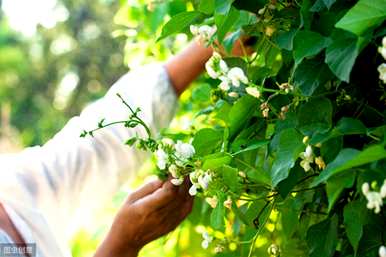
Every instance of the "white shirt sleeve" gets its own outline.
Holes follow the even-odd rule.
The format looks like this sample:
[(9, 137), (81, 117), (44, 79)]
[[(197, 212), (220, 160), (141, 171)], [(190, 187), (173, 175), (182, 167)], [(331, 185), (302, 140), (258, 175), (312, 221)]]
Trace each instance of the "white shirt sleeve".
[(52, 139), (43, 146), (29, 148), (18, 154), (0, 156), (0, 163), (2, 167), (0, 174), (0, 193), (11, 201), (16, 201), (23, 204), (27, 207), (39, 210), (47, 220), (54, 233), (61, 233), (65, 237), (69, 236), (68, 231), (75, 218), (75, 214), (80, 211), (92, 214), (92, 210), (104, 204), (131, 175), (134, 175), (149, 154), (126, 145), (125, 141), (136, 134), (146, 136), (142, 128), (129, 129), (117, 124), (94, 133), (94, 137), (79, 138), (84, 129), (89, 130), (95, 128), (100, 120), (105, 118), (107, 122), (127, 119), (130, 113), (115, 94), (119, 93), (134, 109), (138, 107), (142, 110), (139, 115), (151, 128), (154, 134), (162, 127), (167, 126), (173, 115), (176, 105), (176, 96), (164, 67), (160, 65), (151, 65), (131, 72), (123, 76), (109, 91), (106, 96), (85, 108), (80, 116), (72, 118), (62, 130)]

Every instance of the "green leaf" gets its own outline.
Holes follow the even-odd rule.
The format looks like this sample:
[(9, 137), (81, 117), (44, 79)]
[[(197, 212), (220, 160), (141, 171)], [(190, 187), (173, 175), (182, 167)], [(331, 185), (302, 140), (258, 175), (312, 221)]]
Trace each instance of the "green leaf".
[(321, 222), (310, 227), (307, 233), (306, 237), (310, 252), (309, 257), (331, 257), (334, 255), (337, 243), (338, 243), (338, 218), (335, 214), (331, 219), (327, 219)]
[(178, 14), (174, 16), (163, 26), (162, 31), (160, 37), (156, 40), (158, 41), (166, 37), (176, 33), (180, 32), (193, 23), (203, 14), (197, 11), (190, 11), (188, 12), (183, 12)]
[(280, 31), (277, 33), (275, 35), (273, 39), (274, 42), (281, 48), (289, 51), (293, 50), (293, 44), (294, 38), (296, 34), (297, 30), (293, 29), (289, 31)]
[(338, 198), (345, 188), (349, 188), (353, 186), (355, 179), (356, 175), (353, 171), (352, 173), (345, 173), (334, 176), (329, 179), (326, 188), (329, 206), (328, 207), (328, 211), (330, 212), (331, 210)]
[(299, 155), (304, 149), (305, 147), (302, 141), (303, 136), (293, 128), (289, 128), (291, 129), (286, 129), (280, 132), (278, 140), (278, 144), (277, 148), (278, 148), (274, 162), (271, 171), (272, 186), (277, 186), (279, 182), (280, 182), (288, 177), (290, 169), (294, 166), (295, 162)]
[(231, 29), (235, 23), (239, 20), (240, 16), (240, 11), (239, 11), (235, 8), (231, 8), (228, 14), (224, 20), (221, 24), (217, 26), (217, 40), (218, 38), (219, 42), (222, 42), (225, 36)]
[(350, 242), (354, 249), (355, 253), (357, 253), (359, 242), (363, 234), (363, 226), (366, 220), (365, 216), (367, 212), (366, 208), (364, 208), (365, 204), (359, 201), (354, 201), (347, 204), (344, 208), (344, 213), (343, 211), (344, 219), (344, 223), (346, 231), (347, 236)]
[(278, 187), (278, 191), (283, 199), (285, 199), (290, 192), (296, 185), (299, 180), (305, 176), (305, 171), (299, 166), (294, 166), (296, 167), (292, 168), (290, 172), (288, 177), (284, 180), (279, 183), (277, 187)]
[(203, 13), (208, 14), (208, 15), (213, 13), (214, 12), (215, 4), (215, 0), (206, 0), (204, 1), (200, 1), (200, 3), (198, 7), (198, 10)]
[(229, 117), (228, 118), (229, 122), (230, 136), (233, 137), (241, 128), (245, 126), (245, 124), (253, 115), (258, 105), (258, 100), (252, 96), (246, 95), (239, 99), (232, 107), (229, 113)]
[(331, 39), (324, 37), (318, 33), (311, 31), (304, 30), (306, 31), (299, 31), (297, 32), (293, 42), (293, 53), (295, 61), (295, 64), (298, 64), (306, 57), (312, 56), (317, 54), (325, 48), (331, 43)]
[(333, 43), (327, 47), (325, 61), (328, 65), (332, 72), (342, 81), (349, 82), (350, 75), (352, 68), (359, 53), (359, 47), (358, 38), (357, 38), (349, 33), (342, 31), (338, 31), (333, 34)]
[(215, 0), (215, 12), (218, 14), (227, 15), (229, 11), (234, 0)]
[(209, 128), (206, 128), (199, 130), (194, 137), (192, 144), (194, 147), (196, 151), (197, 156), (202, 156), (207, 155), (211, 153), (216, 149), (221, 146), (223, 137), (222, 133), (216, 130)]
[(327, 65), (320, 61), (312, 59), (313, 60), (304, 60), (296, 69), (294, 75), (294, 85), (300, 89), (301, 93), (305, 96), (311, 96), (318, 87), (323, 85), (329, 80), (333, 77), (333, 75)]
[(386, 158), (386, 150), (384, 145), (379, 144), (377, 145), (373, 145), (369, 147), (362, 151), (357, 151), (359, 150), (348, 148), (342, 149), (338, 155), (333, 162), (329, 163), (326, 168), (312, 184), (315, 186), (321, 183), (326, 181), (332, 176), (340, 173), (348, 169), (370, 163), (379, 160)]
[(199, 86), (194, 88), (194, 89), (192, 92), (192, 99), (197, 102), (206, 102), (210, 100), (211, 98), (211, 89), (210, 85), (206, 84), (202, 84)]
[(218, 198), (218, 203), (211, 213), (210, 222), (212, 227), (217, 230), (224, 230), (225, 226), (224, 217), (225, 219), (225, 208), (223, 204), (221, 203), (223, 203), (225, 199), (225, 195), (223, 193), (219, 193)]
[(313, 98), (309, 101), (304, 104), (299, 108), (298, 117), (298, 126), (297, 126), (302, 133), (307, 135), (311, 135), (315, 133), (325, 133), (331, 128), (332, 124), (332, 113), (333, 109), (331, 101), (328, 99), (323, 97), (321, 98)]
[(216, 153), (209, 155), (208, 155), (203, 158), (203, 162), (202, 169), (207, 170), (209, 169), (214, 170), (224, 165), (227, 165), (231, 163), (232, 157), (230, 154), (220, 152), (222, 153)]
[(349, 31), (359, 36), (365, 33), (366, 31), (379, 25), (386, 19), (386, 0), (360, 0), (355, 6), (350, 9), (342, 19), (337, 22), (336, 27)]
[(238, 169), (232, 167), (227, 165), (223, 165), (222, 168), (221, 174), (224, 180), (224, 184), (227, 185), (232, 192), (237, 192), (238, 190)]
[(347, 117), (343, 117), (343, 118), (339, 120), (335, 129), (334, 130), (341, 135), (348, 135), (361, 134), (365, 134), (367, 130), (367, 129), (363, 123), (360, 120), (352, 118)]

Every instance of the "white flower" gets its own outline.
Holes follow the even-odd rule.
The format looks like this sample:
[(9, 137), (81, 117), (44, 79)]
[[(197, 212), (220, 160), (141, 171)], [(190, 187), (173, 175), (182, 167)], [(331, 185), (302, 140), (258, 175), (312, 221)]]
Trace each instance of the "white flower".
[(379, 46), (378, 51), (386, 61), (386, 47), (382, 46), (384, 47), (380, 47)]
[(212, 27), (208, 25), (202, 25), (204, 26), (200, 26), (198, 30), (199, 34), (199, 35), (202, 39), (207, 41), (211, 39), (211, 37), (215, 34), (217, 30), (215, 26)]
[(266, 9), (266, 7), (264, 7), (260, 9), (259, 8), (258, 13), (259, 15), (263, 15)]
[(382, 63), (384, 64), (379, 65), (377, 69), (379, 73), (379, 79), (383, 81), (384, 84), (386, 84), (386, 63)]
[(170, 165), (168, 171), (169, 169), (169, 172), (172, 176), (174, 178), (178, 178), (180, 176), (178, 168), (175, 164), (171, 164), (173, 165)]
[(171, 183), (176, 186), (180, 186), (184, 181), (184, 178), (182, 177), (178, 178), (171, 179)]
[(190, 25), (190, 31), (194, 36), (195, 34), (195, 36), (199, 34), (199, 30), (198, 26), (194, 25)]
[(178, 141), (175, 146), (176, 154), (177, 158), (181, 159), (181, 160), (185, 161), (192, 157), (195, 153), (195, 151), (194, 147), (190, 144), (181, 142), (182, 141)]
[(216, 79), (228, 72), (228, 67), (226, 63), (222, 58), (220, 54), (216, 52), (215, 51), (212, 55), (212, 57), (205, 63), (205, 67), (208, 74), (211, 78)]
[(223, 204), (226, 208), (231, 209), (232, 205), (232, 200), (229, 196), (227, 199), (228, 200), (225, 200)]
[(216, 207), (218, 203), (218, 200), (216, 196), (212, 196), (214, 197), (208, 197), (205, 199), (208, 204), (213, 208), (217, 208)]
[(241, 68), (237, 67), (234, 67), (230, 69), (227, 75), (227, 76), (232, 82), (232, 83), (235, 87), (239, 87), (241, 82), (245, 84), (249, 83), (248, 82), (248, 78), (245, 75), (243, 70)]
[(217, 29), (215, 28), (217, 27), (213, 27), (206, 25), (199, 26), (193, 25), (191, 25), (190, 28), (191, 33), (198, 38), (206, 43), (211, 40)]
[[(386, 247), (385, 246), (381, 246), (379, 249), (379, 257), (386, 257)], [(386, 38), (385, 36), (384, 40)]]
[(238, 96), (240, 95), (236, 92), (232, 92), (228, 93), (228, 96), (234, 98), (240, 97)]
[(212, 178), (210, 174), (208, 173), (204, 173), (204, 174), (198, 177), (198, 183), (203, 190), (204, 188), (204, 190), (208, 188), (209, 184), (212, 180)]
[(228, 91), (230, 88), (229, 81), (227, 80), (222, 80), (221, 84), (220, 82), (219, 88), (224, 91)]
[(246, 92), (250, 95), (256, 98), (260, 98), (261, 94), (259, 90), (255, 87), (248, 87), (244, 89), (246, 90)]
[(214, 64), (210, 61), (212, 60), (210, 58), (208, 62), (206, 62), (205, 67), (208, 74), (211, 78), (216, 79), (220, 76), (220, 75), (221, 74), (216, 71), (215, 70)]
[(314, 162), (314, 156), (312, 148), (309, 144), (306, 148), (305, 152), (300, 153), (300, 155), (299, 155), (302, 160), (300, 163), (300, 165), (306, 172), (310, 170), (311, 168), (310, 164)]
[(219, 62), (219, 66), (222, 73), (227, 73), (229, 69), (225, 61), (221, 59)]
[(382, 198), (386, 198), (386, 180), (384, 180), (384, 182), (380, 190), (380, 194)]
[(202, 233), (203, 240), (201, 245), (202, 247), (202, 248), (206, 249), (208, 248), (210, 243), (213, 241), (213, 237), (209, 236), (210, 235), (206, 232)]
[(194, 184), (190, 187), (189, 192), (189, 193), (191, 196), (195, 196), (197, 193), (197, 188), (196, 184)]
[(369, 191), (370, 188), (368, 183), (366, 182), (367, 183), (363, 183), (361, 188), (362, 190), (362, 192), (365, 196), (369, 193), (370, 189)]
[(383, 36), (382, 43), (383, 47), (385, 47), (386, 49), (386, 35), (384, 38)]
[(374, 209), (374, 211), (377, 215), (379, 213), (383, 204), (383, 200), (380, 194), (380, 193), (372, 191), (370, 192), (368, 192), (365, 196), (368, 202), (366, 206), (369, 210)]
[(157, 160), (157, 164), (158, 168), (162, 170), (166, 168), (166, 165), (168, 161), (168, 156), (164, 150), (160, 148), (156, 151), (155, 155), (156, 153)]

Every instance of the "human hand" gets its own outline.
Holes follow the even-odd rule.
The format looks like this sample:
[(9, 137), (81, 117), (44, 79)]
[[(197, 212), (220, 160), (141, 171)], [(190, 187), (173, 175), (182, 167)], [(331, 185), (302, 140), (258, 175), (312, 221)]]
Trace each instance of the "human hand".
[(178, 224), (190, 213), (193, 203), (193, 198), (188, 194), (189, 182), (187, 181), (179, 187), (175, 186), (168, 181), (164, 182), (157, 180), (145, 185), (129, 195), (126, 201), (116, 216), (112, 226), (106, 238), (97, 251), (94, 257), (132, 257), (136, 256), (141, 248), (148, 243), (168, 233), (177, 227)]

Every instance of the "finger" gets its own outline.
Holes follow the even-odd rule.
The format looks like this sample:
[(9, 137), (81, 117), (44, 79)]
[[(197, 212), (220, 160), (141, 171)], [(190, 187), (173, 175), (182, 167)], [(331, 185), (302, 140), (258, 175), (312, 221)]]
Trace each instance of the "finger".
[(145, 208), (153, 209), (153, 210), (161, 208), (167, 205), (174, 200), (175, 200), (177, 195), (178, 189), (176, 190), (173, 185), (169, 182), (165, 182), (164, 185), (167, 184), (171, 184), (172, 186), (166, 185), (168, 186), (163, 186), (155, 191), (151, 194), (137, 201), (138, 203), (139, 204), (144, 205)]
[(144, 185), (130, 194), (127, 199), (128, 204), (129, 203), (132, 203), (139, 200), (139, 199), (144, 198), (144, 197), (153, 193), (163, 185), (163, 183), (162, 181), (157, 179), (157, 180), (152, 181)]

